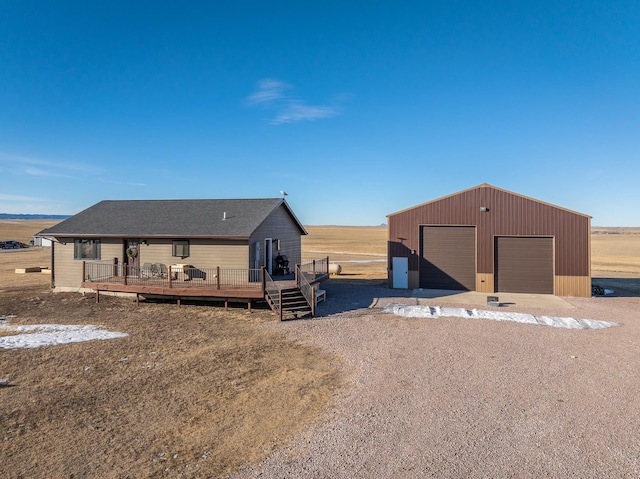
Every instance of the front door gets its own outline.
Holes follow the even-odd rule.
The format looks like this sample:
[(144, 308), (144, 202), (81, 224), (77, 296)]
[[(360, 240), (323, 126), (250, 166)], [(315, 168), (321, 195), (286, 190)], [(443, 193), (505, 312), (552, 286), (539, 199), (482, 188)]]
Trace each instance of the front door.
[(124, 254), (125, 263), (128, 268), (127, 275), (136, 276), (139, 274), (140, 260), (140, 253), (139, 240), (125, 239), (125, 256)]

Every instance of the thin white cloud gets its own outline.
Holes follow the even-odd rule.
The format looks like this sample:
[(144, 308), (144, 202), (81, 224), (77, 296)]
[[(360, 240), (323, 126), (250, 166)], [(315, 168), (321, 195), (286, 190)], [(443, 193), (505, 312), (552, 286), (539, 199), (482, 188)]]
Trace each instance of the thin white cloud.
[(286, 95), (285, 92), (293, 87), (288, 84), (276, 79), (266, 78), (258, 82), (258, 87), (246, 100), (246, 104), (250, 106), (255, 106), (259, 105), (265, 107), (275, 110), (275, 116), (268, 122), (275, 125), (305, 121), (310, 121), (337, 116), (341, 113), (340, 109), (335, 106), (327, 105), (309, 105), (303, 100)]
[(0, 194), (0, 201), (15, 201), (19, 202), (28, 201), (45, 201), (45, 199), (36, 197), (18, 195), (4, 194)]
[(273, 124), (293, 123), (303, 121), (310, 121), (337, 116), (340, 112), (337, 108), (329, 106), (318, 106), (308, 105), (300, 101), (292, 101), (281, 110), (271, 122)]
[(272, 103), (285, 98), (284, 92), (291, 87), (289, 85), (281, 81), (267, 78), (259, 81), (258, 84), (258, 89), (247, 98), (247, 104), (252, 105), (265, 104)]
[(71, 173), (95, 173), (101, 170), (93, 165), (88, 165), (64, 162), (58, 162), (27, 157), (0, 152), (0, 164), (3, 164), (2, 169), (20, 174), (32, 176), (55, 177), (62, 177), (76, 180), (81, 178), (68, 174)]
[(56, 172), (44, 170), (39, 168), (28, 167), (24, 169), (24, 173), (31, 176), (54, 177), (64, 178), (71, 179), (78, 179), (80, 178)]

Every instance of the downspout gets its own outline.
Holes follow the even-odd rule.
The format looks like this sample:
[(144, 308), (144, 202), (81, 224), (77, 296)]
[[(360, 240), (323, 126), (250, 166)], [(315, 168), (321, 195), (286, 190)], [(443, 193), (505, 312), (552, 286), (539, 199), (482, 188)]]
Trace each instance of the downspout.
[(51, 270), (50, 287), (53, 291), (55, 288), (55, 262), (54, 264), (55, 256), (54, 252), (55, 246), (55, 242), (52, 241), (51, 246)]

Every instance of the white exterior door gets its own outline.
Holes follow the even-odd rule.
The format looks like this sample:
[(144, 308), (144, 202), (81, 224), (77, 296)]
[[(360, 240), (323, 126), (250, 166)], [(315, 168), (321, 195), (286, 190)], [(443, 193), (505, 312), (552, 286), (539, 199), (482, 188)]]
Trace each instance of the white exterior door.
[(393, 279), (393, 289), (408, 289), (408, 257), (392, 257)]

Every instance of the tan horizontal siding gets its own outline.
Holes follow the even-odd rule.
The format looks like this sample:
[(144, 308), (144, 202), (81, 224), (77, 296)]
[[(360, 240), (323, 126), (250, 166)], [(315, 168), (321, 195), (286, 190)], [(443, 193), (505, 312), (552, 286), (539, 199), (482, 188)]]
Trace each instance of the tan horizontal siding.
[[(59, 238), (54, 249), (54, 286), (57, 288), (80, 288), (82, 279), (82, 266), (83, 260), (74, 260), (74, 238)], [(115, 239), (101, 239), (101, 261), (108, 261), (115, 257), (121, 258), (123, 253), (123, 244), (121, 240)]]
[(147, 240), (147, 245), (139, 245), (139, 257), (141, 266), (147, 263), (161, 263), (168, 266), (172, 264), (188, 264), (198, 268), (237, 268), (244, 269), (248, 268), (248, 246), (246, 241), (240, 240), (233, 241), (225, 240), (216, 240), (194, 239), (189, 240), (189, 256), (184, 258), (172, 256), (173, 240), (159, 239)]
[[(157, 240), (148, 240), (146, 245), (142, 244), (138, 246), (140, 267), (146, 263), (161, 263), (167, 266), (174, 264), (188, 264), (200, 268), (231, 268), (248, 269), (248, 246), (247, 241), (239, 240), (232, 241), (220, 240), (208, 240), (202, 239), (190, 240), (189, 256), (184, 258), (172, 256), (172, 240), (159, 239)], [(56, 244), (54, 251), (55, 286), (66, 289), (73, 288), (80, 288), (82, 279), (82, 260), (74, 260), (74, 239), (60, 239), (61, 243)], [(116, 258), (119, 264), (124, 261), (124, 244), (122, 239), (112, 238), (101, 238), (101, 261), (112, 263)]]

